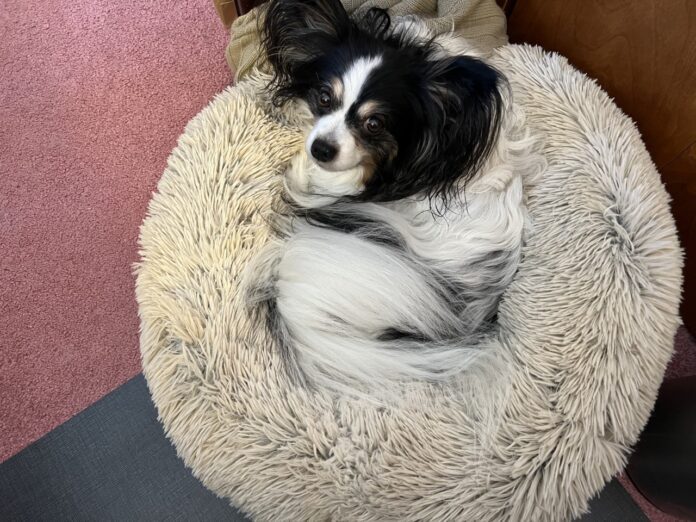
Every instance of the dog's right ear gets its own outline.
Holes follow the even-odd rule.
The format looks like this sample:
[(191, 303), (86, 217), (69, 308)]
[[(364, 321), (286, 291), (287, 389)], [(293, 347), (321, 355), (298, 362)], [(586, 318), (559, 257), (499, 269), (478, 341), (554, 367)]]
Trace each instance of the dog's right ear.
[(351, 21), (339, 0), (271, 0), (266, 8), (263, 30), (263, 42), (268, 60), (273, 67), (277, 79), (286, 80), (294, 74), (298, 67), (311, 62), (344, 39), (350, 28)]

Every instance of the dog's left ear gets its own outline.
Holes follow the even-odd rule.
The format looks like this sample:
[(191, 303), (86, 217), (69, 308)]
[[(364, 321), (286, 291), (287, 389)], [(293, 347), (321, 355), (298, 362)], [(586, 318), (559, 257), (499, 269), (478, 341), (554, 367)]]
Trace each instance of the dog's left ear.
[(444, 196), (458, 179), (470, 180), (482, 167), (497, 139), (503, 108), (501, 89), (506, 82), (500, 73), (480, 60), (466, 56), (460, 56), (429, 62), (426, 75), (428, 91), (433, 110), (430, 115), (433, 119), (430, 128), (436, 128), (437, 138), (433, 143), (439, 143), (440, 155), (444, 162), (440, 167), (438, 174), (441, 178), (440, 191)]
[(297, 68), (312, 61), (343, 40), (349, 31), (351, 23), (347, 13), (339, 0), (271, 0), (266, 8), (263, 30), (263, 43), (269, 62), (273, 66), (275, 74), (282, 80), (293, 75)]

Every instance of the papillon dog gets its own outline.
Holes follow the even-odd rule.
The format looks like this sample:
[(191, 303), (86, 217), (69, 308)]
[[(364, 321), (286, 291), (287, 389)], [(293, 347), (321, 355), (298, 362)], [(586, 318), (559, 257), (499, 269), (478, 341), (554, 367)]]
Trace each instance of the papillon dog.
[(291, 353), (299, 374), (314, 385), (340, 392), (366, 393), (407, 381), (440, 382), (474, 367), (486, 353), (486, 339), (493, 334), (498, 302), (517, 270), (528, 220), (524, 203), (523, 178), (541, 169), (542, 161), (534, 151), (536, 142), (523, 131), (521, 117), (512, 108), (510, 91), (503, 76), (462, 40), (451, 35), (434, 37), (418, 18), (392, 18), (385, 10), (373, 9), (352, 19), (338, 0), (272, 0), (264, 12), (263, 43), (273, 74), (269, 87), (275, 106), (291, 106), (305, 118), (306, 142), (285, 173), (285, 190), (292, 217), (283, 221), (278, 242), (268, 250), (262, 296), (267, 305), (277, 339)]

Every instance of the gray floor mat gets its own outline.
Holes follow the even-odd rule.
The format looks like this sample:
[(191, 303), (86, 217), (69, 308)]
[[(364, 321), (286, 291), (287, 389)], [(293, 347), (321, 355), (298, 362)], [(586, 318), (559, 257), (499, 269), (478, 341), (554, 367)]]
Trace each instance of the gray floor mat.
[[(178, 458), (159, 424), (143, 377), (139, 375), (25, 449), (0, 465), (0, 521), (149, 521), (246, 521), (240, 513), (204, 488)], [(644, 521), (648, 520), (618, 482), (612, 481), (591, 504), (591, 511), (581, 521)]]
[(140, 374), (19, 453), (0, 465), (0, 521), (42, 521), (195, 521), (246, 520), (242, 515), (203, 487), (185, 467), (166, 438), (159, 423), (143, 377)]

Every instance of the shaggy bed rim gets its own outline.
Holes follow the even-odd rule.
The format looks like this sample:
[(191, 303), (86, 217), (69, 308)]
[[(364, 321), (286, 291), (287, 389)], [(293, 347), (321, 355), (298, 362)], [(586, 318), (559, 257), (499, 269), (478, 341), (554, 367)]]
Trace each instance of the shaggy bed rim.
[[(542, 179), (528, 187), (528, 204), (534, 225), (519, 272), (500, 305), (498, 341), (509, 358), (495, 395), (461, 381), (443, 392), (425, 388), (405, 392), (404, 402), (389, 408), (306, 390), (292, 383), (260, 313), (246, 310), (239, 285), (244, 267), (272, 236), (266, 223), (284, 166), (303, 142), (290, 113), (274, 113), (258, 90), (263, 79), (252, 78), (223, 92), (189, 124), (172, 154), (140, 232), (141, 260), (137, 272), (143, 369), (165, 431), (188, 466), (206, 486), (258, 520), (556, 520), (577, 517), (586, 510), (588, 499), (621, 469), (650, 412), (670, 354), (678, 320), (682, 259), (667, 194), (634, 125), (595, 83), (569, 65), (565, 59), (533, 47), (509, 45), (495, 52), (491, 61), (509, 78), (516, 104), (524, 110), (529, 126), (544, 134), (548, 170)], [(498, 397), (483, 403), (476, 398)]]

